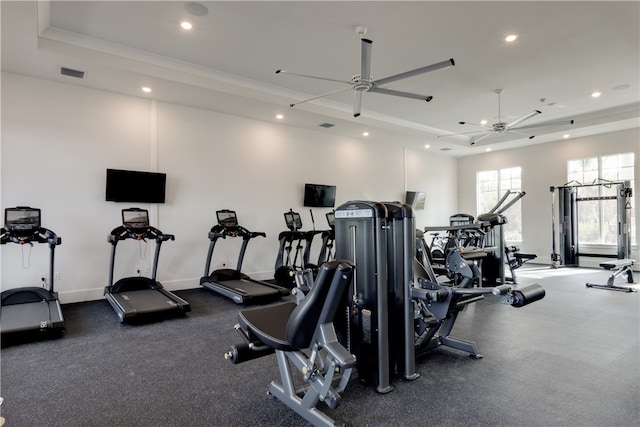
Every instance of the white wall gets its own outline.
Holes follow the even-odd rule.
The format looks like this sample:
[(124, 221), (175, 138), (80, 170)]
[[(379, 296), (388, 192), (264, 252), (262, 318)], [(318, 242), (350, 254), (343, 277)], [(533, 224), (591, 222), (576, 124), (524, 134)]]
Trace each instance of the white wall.
[[(635, 184), (640, 183), (640, 129), (634, 129), (537, 145), (533, 143), (530, 147), (518, 149), (493, 152), (461, 158), (458, 162), (459, 197), (458, 202), (460, 210), (476, 215), (476, 194), (475, 179), (478, 171), (522, 166), (522, 188), (527, 194), (522, 200), (523, 228), (523, 243), (521, 247), (523, 252), (538, 254), (538, 263), (550, 263), (550, 255), (552, 250), (551, 215), (551, 196), (550, 187), (564, 185), (567, 181), (567, 160), (618, 153), (635, 152)], [(633, 192), (636, 207), (640, 206), (639, 201), (638, 190), (634, 187)], [(639, 259), (638, 247), (634, 246), (631, 253), (632, 258)], [(589, 266), (589, 260), (583, 258), (581, 265)]]
[[(309, 210), (302, 207), (303, 186), (306, 182), (337, 185), (337, 204), (355, 199), (378, 200), (401, 200), (406, 189), (427, 192), (427, 209), (416, 212), (417, 226), (445, 223), (451, 212), (458, 212), (456, 159), (362, 139), (347, 139), (316, 132), (197, 109), (10, 74), (2, 72), (1, 209), (25, 204), (42, 209), (43, 226), (56, 231), (63, 242), (56, 252), (57, 289), (63, 303), (99, 299), (107, 282), (110, 247), (106, 238), (109, 231), (120, 224), (120, 210), (131, 204), (104, 202), (105, 168), (113, 168), (167, 172), (167, 204), (138, 206), (150, 209), (153, 223), (164, 232), (176, 235), (176, 241), (164, 243), (157, 277), (170, 290), (196, 287), (203, 273), (210, 227), (215, 223), (215, 210), (226, 208), (236, 210), (241, 224), (250, 230), (267, 232), (267, 239), (256, 238), (249, 245), (243, 270), (257, 279), (272, 276), (278, 246), (277, 235), (284, 227), (283, 212), (291, 208), (301, 213), (305, 228), (312, 228)], [(1, 289), (36, 284), (41, 273), (47, 271), (48, 253), (45, 245), (33, 246), (30, 254), (16, 245), (1, 246)], [(115, 278), (133, 275), (137, 266), (150, 266), (154, 244), (145, 247), (127, 240), (119, 244)], [(235, 263), (239, 242), (223, 241), (217, 246), (213, 265), (218, 268), (223, 261)], [(326, 228), (325, 209), (314, 209), (316, 229)], [(22, 268), (21, 264), (29, 260), (32, 268)]]
[(406, 171), (407, 191), (421, 191), (426, 193), (426, 205), (424, 210), (414, 210), (417, 228), (422, 229), (426, 226), (434, 226), (445, 225), (449, 223), (449, 218), (452, 214), (457, 213), (457, 206), (453, 205), (448, 201), (457, 199), (458, 190), (457, 167), (457, 159), (450, 157), (434, 156), (422, 151), (406, 149)]

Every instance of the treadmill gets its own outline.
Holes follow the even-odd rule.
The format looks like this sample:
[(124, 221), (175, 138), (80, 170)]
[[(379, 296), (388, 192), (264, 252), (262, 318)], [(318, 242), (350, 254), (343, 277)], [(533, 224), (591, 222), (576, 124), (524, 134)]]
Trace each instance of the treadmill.
[[(159, 255), (162, 243), (166, 241), (175, 239), (174, 235), (163, 233), (156, 228), (149, 225), (148, 210), (136, 208), (122, 209), (122, 225), (112, 230), (108, 237), (108, 241), (112, 246), (110, 265), (109, 283), (104, 292), (106, 298), (117, 314), (121, 322), (130, 321), (140, 317), (148, 317), (152, 315), (180, 315), (191, 311), (190, 304), (174, 294), (166, 290), (156, 279)], [(121, 278), (114, 285), (114, 270), (116, 251), (116, 246), (120, 240), (132, 239), (142, 243), (148, 240), (155, 240), (156, 244), (151, 277), (138, 276)]]
[[(208, 235), (210, 243), (206, 261), (204, 275), (200, 280), (200, 285), (229, 298), (237, 304), (266, 304), (277, 300), (291, 292), (288, 288), (266, 282), (252, 279), (247, 275), (241, 272), (244, 257), (249, 241), (256, 237), (267, 237), (264, 232), (252, 232), (239, 225), (235, 211), (225, 209), (216, 212), (218, 224), (212, 227)], [(228, 237), (242, 237), (242, 243), (236, 269), (225, 268), (211, 271), (211, 262), (217, 241), (221, 238), (225, 239)]]
[[(33, 243), (47, 243), (50, 249), (49, 274), (49, 284), (48, 288), (34, 286), (9, 289), (1, 292), (0, 328), (2, 337), (12, 337), (21, 334), (47, 334), (52, 335), (61, 334), (64, 330), (64, 320), (58, 296), (54, 289), (54, 263), (55, 247), (61, 244), (61, 239), (51, 230), (41, 227), (41, 213), (40, 209), (23, 206), (5, 209), (5, 227), (0, 229), (0, 244), (15, 243), (21, 245), (33, 245)], [(43, 280), (43, 286), (47, 283)]]

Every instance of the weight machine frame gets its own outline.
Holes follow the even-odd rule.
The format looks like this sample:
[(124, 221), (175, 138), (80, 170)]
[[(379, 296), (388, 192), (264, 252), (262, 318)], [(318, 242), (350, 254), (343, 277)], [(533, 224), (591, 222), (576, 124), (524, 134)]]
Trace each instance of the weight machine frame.
[[(580, 256), (625, 259), (630, 257), (631, 240), (629, 219), (630, 201), (632, 194), (629, 181), (605, 181), (589, 184), (583, 184), (576, 182), (571, 182), (561, 186), (549, 188), (552, 195), (552, 241), (551, 268), (557, 268), (561, 266), (578, 267)], [(578, 223), (579, 201), (598, 201), (600, 200), (616, 200), (617, 212), (617, 254), (586, 252), (580, 251), (578, 239)], [(605, 187), (616, 186), (615, 196), (579, 197), (579, 188), (592, 187), (596, 186)], [(558, 195), (557, 205), (558, 232), (556, 234), (556, 191)]]

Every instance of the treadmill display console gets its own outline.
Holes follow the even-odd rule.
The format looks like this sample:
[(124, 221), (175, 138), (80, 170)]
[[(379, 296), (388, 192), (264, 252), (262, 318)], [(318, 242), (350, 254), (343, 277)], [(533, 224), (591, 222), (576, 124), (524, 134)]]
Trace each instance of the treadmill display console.
[(329, 226), (333, 229), (335, 226), (335, 214), (333, 210), (332, 212), (328, 212), (326, 215), (326, 218)]
[(128, 209), (122, 209), (122, 218), (123, 226), (128, 229), (143, 229), (149, 226), (149, 222), (148, 211), (144, 209), (132, 208)]
[(41, 222), (41, 213), (40, 209), (25, 207), (17, 207), (13, 208), (5, 208), (5, 228), (10, 231), (18, 233), (30, 233), (40, 228)]
[(290, 230), (295, 231), (300, 230), (302, 227), (302, 223), (301, 219), (300, 214), (296, 212), (291, 211), (289, 212), (284, 213), (285, 221), (287, 226)]
[(216, 214), (219, 225), (225, 228), (230, 229), (237, 228), (238, 226), (237, 216), (235, 211), (225, 210), (217, 211)]

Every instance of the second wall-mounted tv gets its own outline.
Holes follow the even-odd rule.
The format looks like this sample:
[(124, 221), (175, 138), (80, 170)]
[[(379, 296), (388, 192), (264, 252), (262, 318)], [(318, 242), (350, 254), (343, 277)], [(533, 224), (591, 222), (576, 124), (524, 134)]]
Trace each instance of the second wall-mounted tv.
[(310, 184), (305, 184), (304, 197), (304, 207), (335, 207), (336, 186), (330, 185)]
[(414, 209), (419, 210), (425, 208), (426, 194), (425, 192), (406, 191), (405, 199), (405, 203), (411, 205)]
[(114, 169), (106, 169), (106, 201), (125, 202), (154, 203), (165, 203), (166, 174), (162, 173)]

